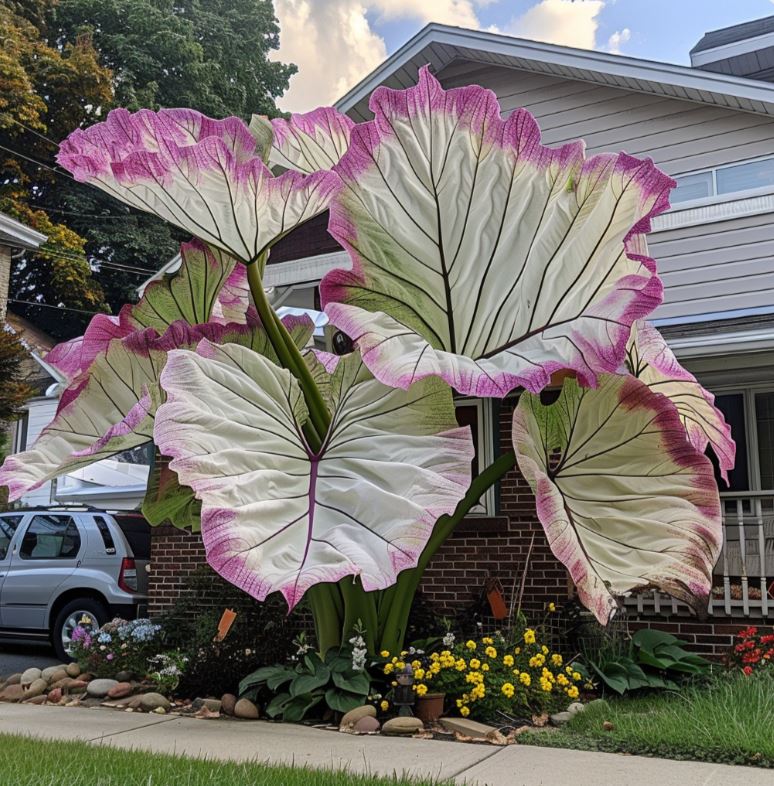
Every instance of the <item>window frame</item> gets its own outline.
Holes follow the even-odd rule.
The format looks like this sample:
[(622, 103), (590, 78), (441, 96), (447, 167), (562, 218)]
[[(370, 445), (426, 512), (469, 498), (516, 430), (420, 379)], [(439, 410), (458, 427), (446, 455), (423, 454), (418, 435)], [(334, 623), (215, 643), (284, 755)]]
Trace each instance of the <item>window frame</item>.
[[(22, 561), (31, 563), (47, 561), (65, 562), (70, 561), (76, 562), (79, 558), (85, 544), (85, 535), (78, 523), (77, 517), (69, 513), (49, 512), (33, 512), (25, 524), (15, 557)], [(78, 537), (78, 548), (74, 556), (61, 557), (61, 546), (59, 556), (49, 556), (33, 557), (31, 555), (25, 555), (22, 550), (26, 538), (33, 524), (38, 517), (47, 517), (61, 519), (69, 519), (67, 526), (68, 530), (71, 524), (74, 527)]]
[(750, 164), (774, 159), (774, 155), (768, 154), (747, 159), (731, 162), (713, 167), (706, 167), (673, 174), (672, 177), (677, 181), (681, 178), (696, 175), (710, 173), (712, 184), (712, 194), (706, 197), (678, 202), (670, 203), (670, 212), (683, 210), (726, 202), (736, 201), (737, 199), (774, 194), (774, 183), (756, 188), (718, 194), (717, 188), (717, 171), (741, 165)]
[[(495, 444), (499, 436), (494, 429), (496, 421), (494, 409), (493, 399), (484, 399), (472, 397), (455, 397), (454, 406), (476, 407), (478, 427), (476, 453), (479, 464), (479, 474), (489, 466), (495, 459)], [(496, 515), (497, 498), (496, 490), (497, 484), (493, 484), (482, 496), (478, 503), (472, 507), (466, 516), (485, 517), (491, 517)]]

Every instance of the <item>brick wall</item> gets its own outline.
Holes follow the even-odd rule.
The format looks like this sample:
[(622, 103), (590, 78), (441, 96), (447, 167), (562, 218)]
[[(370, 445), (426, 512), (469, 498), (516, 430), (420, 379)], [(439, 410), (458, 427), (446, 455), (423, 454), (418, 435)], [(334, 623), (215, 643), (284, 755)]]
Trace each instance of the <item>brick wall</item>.
[(205, 552), (200, 535), (194, 535), (171, 526), (153, 528), (151, 544), (151, 571), (149, 577), (149, 615), (153, 617), (168, 611), (180, 594), (185, 580), (198, 568), (206, 563)]

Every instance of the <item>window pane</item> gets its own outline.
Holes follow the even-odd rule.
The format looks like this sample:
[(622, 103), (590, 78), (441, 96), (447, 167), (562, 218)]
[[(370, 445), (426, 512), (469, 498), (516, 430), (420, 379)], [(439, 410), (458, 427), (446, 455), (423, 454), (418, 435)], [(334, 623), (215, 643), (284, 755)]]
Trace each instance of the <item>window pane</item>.
[(4, 559), (7, 555), (10, 543), (17, 528), (22, 519), (22, 516), (2, 516), (0, 519), (0, 560)]
[(774, 158), (761, 160), (718, 169), (716, 173), (717, 190), (719, 194), (749, 190), (774, 185)]
[(712, 172), (705, 172), (675, 178), (677, 186), (670, 194), (670, 203), (674, 204), (712, 196)]
[(720, 477), (714, 455), (711, 456), (719, 489), (723, 491), (750, 491), (747, 452), (747, 442), (744, 407), (744, 397), (741, 393), (717, 395), (714, 402), (732, 428), (732, 436), (736, 443), (736, 459), (734, 468), (729, 473), (729, 486), (727, 487)]
[(70, 516), (36, 515), (32, 520), (24, 535), (20, 551), (21, 559), (75, 559), (80, 549), (81, 540), (80, 535), (74, 521)]
[(762, 490), (774, 490), (774, 393), (767, 392), (755, 394), (756, 417), (761, 486)]
[(458, 425), (462, 427), (467, 426), (471, 428), (473, 443), (475, 448), (475, 452), (471, 464), (472, 475), (471, 476), (471, 481), (478, 476), (480, 469), (479, 463), (480, 459), (478, 454), (479, 450), (479, 428), (478, 407), (474, 404), (456, 405), (455, 409)]

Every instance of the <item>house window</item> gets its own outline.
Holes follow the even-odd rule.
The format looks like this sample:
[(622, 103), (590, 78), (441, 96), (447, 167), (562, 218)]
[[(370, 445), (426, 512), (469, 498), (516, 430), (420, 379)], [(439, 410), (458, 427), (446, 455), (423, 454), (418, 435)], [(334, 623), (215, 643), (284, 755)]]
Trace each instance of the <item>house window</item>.
[[(471, 481), (475, 478), (494, 461), (494, 442), (496, 438), (494, 427), (493, 406), (491, 400), (473, 399), (455, 399), (457, 423), (461, 426), (470, 426), (475, 450), (471, 468)], [(495, 515), (495, 488), (491, 487), (484, 494), (477, 505), (472, 508), (471, 514), (478, 515)]]
[(675, 177), (677, 185), (670, 195), (670, 201), (673, 205), (711, 197), (774, 189), (774, 157), (757, 159), (693, 173), (689, 173)]

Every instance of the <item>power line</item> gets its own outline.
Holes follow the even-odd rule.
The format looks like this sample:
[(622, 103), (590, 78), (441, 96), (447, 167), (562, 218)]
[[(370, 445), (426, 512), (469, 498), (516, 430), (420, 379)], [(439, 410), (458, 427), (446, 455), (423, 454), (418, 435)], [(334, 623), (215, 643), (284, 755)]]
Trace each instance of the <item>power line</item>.
[(21, 127), (45, 141), (51, 144), (57, 148), (59, 148), (60, 144), (43, 134), (28, 126), (12, 116), (12, 115), (4, 111), (3, 115)]
[(92, 219), (117, 220), (134, 219), (135, 215), (129, 214), (116, 215), (94, 214), (82, 213), (75, 211), (69, 211), (64, 209), (37, 205), (30, 205), (33, 209), (38, 209), (46, 213), (53, 212), (76, 217)]
[(71, 175), (65, 171), (57, 169), (45, 163), (39, 161), (2, 145), (0, 145), (0, 149), (1, 149), (14, 156), (16, 156), (36, 165), (49, 170), (54, 173), (67, 178), (75, 182), (79, 182)]
[(91, 311), (63, 306), (55, 306), (48, 304), (12, 298), (8, 298), (8, 302), (26, 305), (73, 312), (78, 313), (94, 315), (100, 313), (106, 313), (104, 312)]
[(44, 248), (39, 248), (35, 253), (51, 256), (68, 261), (79, 262), (84, 262), (102, 267), (113, 268), (121, 271), (147, 275), (152, 275), (158, 272), (158, 270), (135, 266), (104, 260), (60, 252)]

